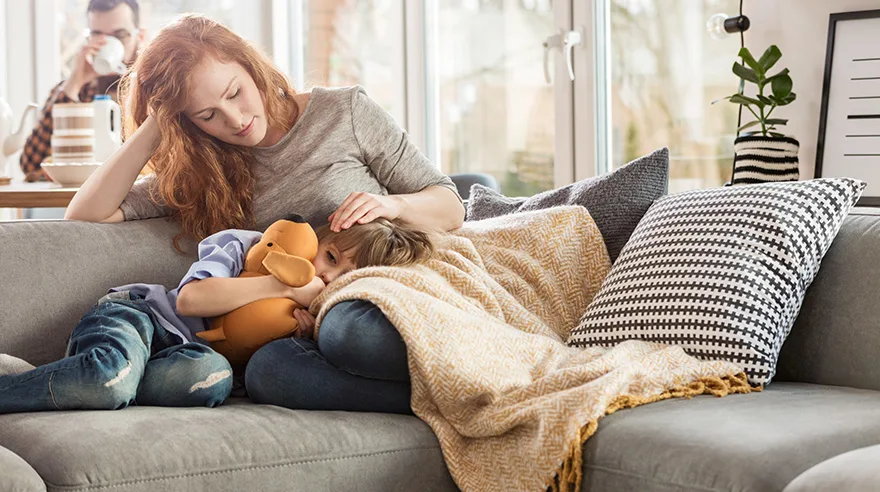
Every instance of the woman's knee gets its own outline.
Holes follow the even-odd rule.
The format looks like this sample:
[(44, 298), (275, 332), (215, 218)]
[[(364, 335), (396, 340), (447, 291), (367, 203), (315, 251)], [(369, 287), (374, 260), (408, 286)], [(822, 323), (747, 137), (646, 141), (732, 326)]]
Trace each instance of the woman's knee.
[(326, 360), (349, 373), (371, 378), (399, 381), (408, 381), (409, 377), (406, 345), (396, 329), (377, 306), (367, 301), (358, 300), (340, 303), (334, 306), (325, 316), (320, 327), (318, 345)]
[(317, 352), (317, 345), (314, 341), (298, 338), (284, 338), (270, 343), (260, 348), (251, 358), (246, 366), (245, 377), (245, 386), (249, 398), (256, 403), (277, 405), (292, 408), (304, 408), (305, 401), (300, 399), (309, 392), (309, 383), (320, 384), (321, 375), (315, 366), (322, 363), (320, 356)]
[(331, 361), (342, 360), (350, 360), (372, 350), (374, 346), (385, 345), (389, 342), (402, 345), (402, 341), (396, 329), (387, 319), (381, 309), (371, 302), (362, 300), (353, 300), (341, 302), (333, 306), (324, 317), (320, 326), (318, 344), (322, 353)]

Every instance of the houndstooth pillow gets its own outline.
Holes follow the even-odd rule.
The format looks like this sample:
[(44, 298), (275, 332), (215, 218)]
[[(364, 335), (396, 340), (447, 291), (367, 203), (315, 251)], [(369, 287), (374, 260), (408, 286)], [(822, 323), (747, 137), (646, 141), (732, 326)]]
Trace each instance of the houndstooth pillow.
[(806, 291), (841, 224), (865, 187), (866, 183), (845, 177), (785, 183), (773, 183), (693, 191), (660, 198), (645, 214), (567, 343), (574, 346), (612, 346), (627, 339), (640, 339), (682, 346), (689, 353), (701, 359), (723, 359), (742, 365), (753, 384), (769, 383), (775, 373), (779, 351), (797, 316)]

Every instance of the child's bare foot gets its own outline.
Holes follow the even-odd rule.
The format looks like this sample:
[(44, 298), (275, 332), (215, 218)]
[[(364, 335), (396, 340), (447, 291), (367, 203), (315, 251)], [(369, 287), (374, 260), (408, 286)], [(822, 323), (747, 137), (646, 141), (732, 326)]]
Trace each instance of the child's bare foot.
[(19, 374), (34, 369), (34, 366), (21, 359), (5, 354), (0, 354), (0, 376)]

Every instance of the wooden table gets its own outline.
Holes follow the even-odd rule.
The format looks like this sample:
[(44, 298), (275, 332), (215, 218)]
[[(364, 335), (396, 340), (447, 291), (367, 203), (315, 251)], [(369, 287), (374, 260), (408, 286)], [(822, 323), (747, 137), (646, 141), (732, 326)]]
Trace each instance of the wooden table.
[(67, 207), (67, 206), (79, 188), (64, 188), (57, 184), (49, 182), (35, 182), (31, 183), (19, 181), (14, 181), (10, 184), (0, 186), (0, 208), (31, 208), (54, 207)]

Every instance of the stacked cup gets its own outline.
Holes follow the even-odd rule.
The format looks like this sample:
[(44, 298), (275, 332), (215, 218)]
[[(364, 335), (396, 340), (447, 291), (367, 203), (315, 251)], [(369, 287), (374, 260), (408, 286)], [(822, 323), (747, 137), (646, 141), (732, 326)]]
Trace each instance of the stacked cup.
[(53, 106), (52, 111), (53, 124), (54, 128), (51, 140), (53, 163), (92, 163), (95, 159), (94, 106), (90, 103), (58, 103)]

